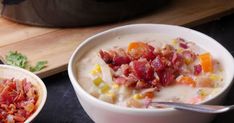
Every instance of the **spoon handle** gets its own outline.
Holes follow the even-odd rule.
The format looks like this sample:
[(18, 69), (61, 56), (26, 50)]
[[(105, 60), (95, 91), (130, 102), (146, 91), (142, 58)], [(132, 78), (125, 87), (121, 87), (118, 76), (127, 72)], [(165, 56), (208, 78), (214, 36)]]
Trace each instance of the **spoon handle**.
[(225, 106), (209, 105), (204, 105), (188, 104), (183, 103), (169, 102), (153, 102), (150, 104), (153, 106), (152, 104), (156, 104), (156, 106), (159, 105), (164, 105), (172, 107), (176, 109), (185, 110), (197, 112), (204, 113), (208, 113), (212, 114), (221, 113), (228, 111), (231, 109), (233, 109), (233, 106)]

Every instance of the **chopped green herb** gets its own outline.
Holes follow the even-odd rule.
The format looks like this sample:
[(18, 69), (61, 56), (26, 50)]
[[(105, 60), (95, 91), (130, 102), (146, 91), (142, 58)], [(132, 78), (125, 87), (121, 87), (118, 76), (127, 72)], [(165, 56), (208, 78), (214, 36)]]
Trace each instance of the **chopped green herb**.
[(12, 52), (14, 51), (10, 51), (6, 56), (6, 63), (9, 65), (11, 65), (26, 69), (32, 72), (36, 72), (41, 70), (45, 68), (48, 62), (46, 61), (38, 61), (35, 66), (32, 66), (28, 64), (28, 61), (26, 56), (16, 51)]
[(37, 62), (36, 66), (32, 67), (32, 65), (29, 70), (32, 72), (40, 71), (41, 70), (47, 66), (45, 65), (49, 62), (45, 61), (40, 61), (38, 62)]
[(12, 52), (11, 50), (8, 54), (7, 56), (6, 54), (6, 60), (7, 64), (17, 66), (22, 68), (26, 68), (27, 62), (27, 57), (23, 55), (22, 54), (17, 52), (18, 51)]

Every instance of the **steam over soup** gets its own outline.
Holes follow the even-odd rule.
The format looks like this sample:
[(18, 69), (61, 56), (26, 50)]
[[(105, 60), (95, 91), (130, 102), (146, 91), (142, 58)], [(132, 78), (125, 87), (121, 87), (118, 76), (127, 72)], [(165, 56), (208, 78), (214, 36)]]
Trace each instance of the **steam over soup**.
[(122, 106), (136, 108), (156, 108), (148, 105), (152, 101), (167, 101), (188, 103), (195, 104), (208, 99), (215, 95), (221, 89), (223, 85), (222, 68), (218, 61), (212, 57), (211, 53), (203, 49), (197, 45), (182, 38), (175, 38), (169, 37), (159, 34), (141, 33), (143, 34), (137, 34), (127, 35), (108, 40), (95, 46), (82, 56), (82, 57), (77, 64), (77, 78), (82, 87), (88, 92), (95, 97), (106, 102)]

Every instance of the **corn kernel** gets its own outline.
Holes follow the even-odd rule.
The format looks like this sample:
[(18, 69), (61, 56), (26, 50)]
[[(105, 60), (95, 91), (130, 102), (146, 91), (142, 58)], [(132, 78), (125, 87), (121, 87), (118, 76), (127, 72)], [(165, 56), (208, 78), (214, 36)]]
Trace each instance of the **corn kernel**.
[(192, 62), (191, 59), (185, 59), (185, 63), (188, 65)]
[(93, 69), (89, 72), (94, 75), (98, 73), (101, 73), (101, 66), (99, 64), (95, 64), (94, 69)]
[(94, 85), (99, 86), (103, 81), (101, 77), (97, 77), (97, 78), (93, 80)]
[(207, 96), (208, 95), (206, 91), (203, 89), (199, 89), (198, 91), (198, 95), (202, 97), (203, 98)]
[(133, 98), (137, 100), (140, 99), (144, 98), (143, 97), (143, 95), (141, 94), (136, 94), (132, 96), (134, 97)]
[(103, 86), (102, 86), (100, 91), (102, 92), (100, 93), (106, 93), (110, 90), (110, 86), (107, 84), (103, 84)]
[(177, 40), (175, 39), (173, 39), (172, 42), (173, 45), (176, 45), (177, 44)]
[(100, 73), (101, 71), (101, 66), (99, 64), (95, 64), (95, 70)]
[(93, 69), (93, 70), (90, 71), (90, 74), (94, 75), (97, 74), (97, 71)]
[(112, 103), (113, 105), (114, 101), (111, 96), (109, 96), (106, 94), (102, 94), (98, 97), (101, 101), (102, 100), (106, 102), (111, 103)]
[(182, 53), (183, 49), (182, 48), (178, 48), (177, 51), (178, 53)]
[(211, 80), (216, 81), (220, 80), (221, 78), (219, 75), (211, 74), (209, 77)]
[(112, 85), (112, 88), (117, 89), (119, 89), (119, 85), (115, 83)]

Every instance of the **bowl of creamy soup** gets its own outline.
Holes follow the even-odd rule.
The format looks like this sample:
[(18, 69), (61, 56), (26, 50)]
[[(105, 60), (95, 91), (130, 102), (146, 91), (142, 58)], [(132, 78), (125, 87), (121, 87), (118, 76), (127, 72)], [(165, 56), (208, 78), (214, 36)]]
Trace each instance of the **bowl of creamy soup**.
[(213, 39), (199, 32), (187, 28), (171, 25), (149, 24), (136, 24), (119, 27), (97, 34), (89, 38), (80, 45), (73, 54), (70, 60), (68, 68), (69, 76), (75, 91), (80, 102), (84, 109), (94, 122), (101, 123), (141, 123), (145, 122), (150, 123), (160, 122), (167, 123), (204, 123), (208, 122), (212, 119), (213, 115), (204, 114), (178, 110), (168, 107), (159, 106), (155, 105), (151, 105), (151, 102), (163, 101), (170, 102), (176, 102), (194, 104), (200, 104), (204, 103), (211, 104), (220, 104), (228, 91), (232, 83), (234, 72), (234, 64), (232, 55), (221, 45)]

